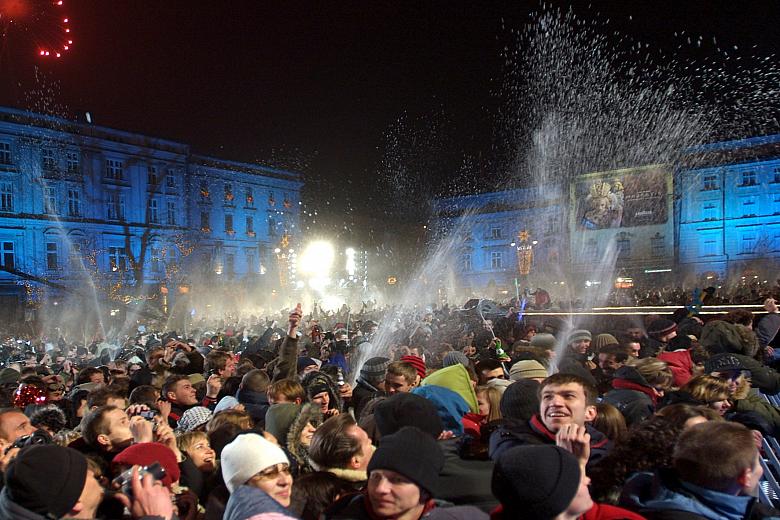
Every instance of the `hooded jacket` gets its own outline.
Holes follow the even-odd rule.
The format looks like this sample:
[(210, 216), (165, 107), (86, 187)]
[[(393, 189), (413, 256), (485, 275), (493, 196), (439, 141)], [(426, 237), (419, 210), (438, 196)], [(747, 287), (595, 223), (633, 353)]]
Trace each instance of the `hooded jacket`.
[(462, 364), (458, 364), (435, 371), (424, 379), (421, 383), (421, 387), (432, 385), (446, 388), (460, 395), (466, 403), (471, 413), (478, 413), (479, 409), (476, 394), (470, 380), (468, 372)]
[(720, 320), (714, 320), (707, 323), (703, 328), (700, 343), (710, 354), (727, 353), (741, 354), (752, 358), (757, 352), (759, 347), (757, 338), (751, 330), (744, 326)]
[(434, 385), (426, 385), (426, 386), (413, 389), (412, 393), (425, 398), (432, 402), (436, 407), (438, 415), (442, 420), (445, 430), (451, 431), (457, 436), (463, 435), (464, 429), (462, 418), (468, 413), (470, 409), (468, 405), (461, 395), (445, 387)]
[(660, 360), (666, 362), (673, 375), (673, 380), (674, 386), (679, 387), (684, 386), (693, 376), (693, 370), (694, 364), (691, 355), (690, 350), (684, 349), (679, 350), (660, 352), (657, 357)]
[(700, 487), (678, 480), (670, 470), (656, 474), (643, 472), (635, 475), (626, 482), (620, 501), (622, 506), (638, 512), (650, 520), (695, 519), (718, 520), (734, 520), (768, 518), (777, 518), (780, 512), (762, 505), (753, 497), (732, 495)]
[[(556, 434), (547, 429), (538, 414), (532, 417), (529, 422), (506, 422), (493, 433), (490, 438), (489, 456), (494, 462), (506, 450), (512, 447), (524, 445), (555, 444), (555, 438)], [(591, 454), (587, 465), (589, 469), (605, 456), (612, 447), (611, 441), (602, 433), (594, 428), (589, 424), (585, 424), (586, 430), (591, 435)]]
[(655, 412), (656, 405), (653, 394), (653, 388), (633, 366), (623, 366), (616, 370), (612, 385), (614, 389), (604, 395), (603, 401), (616, 407), (624, 416), (628, 425), (636, 424), (650, 416)]
[(472, 505), (487, 513), (498, 504), (491, 491), (491, 480), (494, 464), (492, 460), (465, 460), (459, 456), (459, 445), (460, 439), (454, 438), (446, 440), (438, 441), (445, 458), (445, 463), (439, 475), (439, 485), (440, 491), (436, 497), (458, 505)]
[(265, 416), (270, 406), (266, 393), (262, 392), (256, 392), (239, 388), (235, 397), (244, 407), (251, 417), (255, 425), (264, 427), (265, 423)]
[(264, 492), (256, 487), (246, 485), (242, 485), (235, 490), (231, 495), (228, 501), (225, 511), (224, 520), (245, 520), (249, 519), (258, 520), (297, 520), (297, 517)]
[(338, 387), (330, 376), (322, 372), (309, 372), (302, 380), (301, 383), (306, 393), (308, 402), (320, 391), (313, 391), (318, 387), (324, 387), (327, 391), (329, 395), (329, 409), (337, 409), (343, 413), (343, 404)]
[(308, 423), (312, 423), (315, 428), (322, 424), (323, 420), (323, 416), (318, 406), (307, 403), (302, 406), (298, 414), (289, 429), (286, 441), (286, 449), (288, 454), (292, 458), (296, 468), (294, 477), (304, 473), (312, 472), (313, 469), (308, 459), (308, 448), (302, 445), (300, 441), (300, 436), (303, 430)]
[[(357, 494), (340, 499), (325, 515), (326, 520), (376, 520), (376, 516), (371, 509), (370, 503), (366, 494)], [(467, 506), (455, 506), (444, 501), (434, 499), (429, 501), (424, 510), (420, 520), (434, 520), (438, 519), (459, 520), (485, 520), (489, 518), (487, 514), (473, 507)]]

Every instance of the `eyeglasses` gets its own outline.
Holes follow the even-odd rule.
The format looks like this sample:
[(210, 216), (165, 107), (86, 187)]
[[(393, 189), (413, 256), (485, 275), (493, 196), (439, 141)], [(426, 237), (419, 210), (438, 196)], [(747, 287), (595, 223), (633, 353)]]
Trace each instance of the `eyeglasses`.
[(257, 477), (264, 480), (272, 480), (278, 477), (283, 474), (286, 475), (290, 475), (290, 471), (289, 464), (279, 464), (269, 467), (255, 475)]

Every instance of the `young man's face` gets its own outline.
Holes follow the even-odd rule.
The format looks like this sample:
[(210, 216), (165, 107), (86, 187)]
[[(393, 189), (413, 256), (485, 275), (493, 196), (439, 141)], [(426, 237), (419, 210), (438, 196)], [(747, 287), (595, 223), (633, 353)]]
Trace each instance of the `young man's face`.
[(330, 397), (328, 391), (324, 391), (314, 395), (311, 400), (313, 404), (314, 403), (320, 405), (321, 410), (323, 413), (327, 412), (329, 405)]
[(360, 427), (356, 425), (352, 425), (346, 430), (346, 434), (356, 439), (359, 443), (361, 447), (361, 451), (358, 455), (358, 466), (352, 469), (363, 470), (366, 469), (373, 454), (374, 449), (368, 434)]
[(189, 380), (181, 380), (176, 383), (172, 391), (168, 391), (168, 399), (173, 402), (185, 406), (189, 406), (197, 404), (196, 390), (192, 385)]
[(640, 353), (641, 348), (641, 344), (638, 342), (630, 342), (629, 344), (628, 342), (629, 354), (633, 357), (638, 358)]
[(581, 339), (583, 340), (578, 340), (571, 343), (570, 346), (571, 350), (579, 354), (587, 354), (590, 347), (591, 340), (585, 339)]
[(541, 392), (540, 413), (542, 421), (551, 432), (557, 432), (564, 424), (576, 424), (583, 427), (586, 422), (592, 421), (596, 415), (596, 407), (587, 404), (585, 393), (581, 385), (577, 383), (567, 383), (560, 385), (551, 384), (544, 387)]
[(223, 378), (226, 378), (234, 376), (236, 372), (236, 363), (233, 357), (231, 356), (226, 359), (225, 367), (219, 375)]
[(610, 375), (614, 373), (617, 369), (624, 365), (616, 361), (616, 357), (614, 354), (610, 354), (600, 353), (598, 359), (599, 359), (598, 364), (599, 366), (605, 374)]
[(495, 379), (505, 379), (505, 374), (503, 368), (499, 367), (492, 370), (482, 370), (480, 374), (480, 383), (484, 385), (488, 382)]
[(129, 426), (130, 422), (126, 413), (122, 409), (117, 409), (106, 412), (106, 419), (108, 427), (108, 434), (105, 435), (106, 439), (103, 443), (108, 451), (116, 451), (128, 446), (133, 441), (133, 436)]
[(741, 483), (742, 489), (740, 494), (748, 496), (757, 496), (759, 482), (763, 475), (763, 469), (760, 464), (758, 451), (756, 449), (756, 453), (753, 466), (750, 470), (746, 472), (744, 480)]
[(401, 474), (388, 470), (376, 469), (370, 473), (367, 487), (369, 499), (373, 510), (379, 518), (417, 518), (420, 516), (413, 514), (416, 509), (422, 510), (425, 504), (420, 504), (421, 500), (420, 488)]
[(384, 383), (385, 389), (388, 395), (393, 395), (397, 393), (409, 393), (414, 387), (412, 383), (409, 383), (403, 375), (396, 375), (388, 373), (387, 372)]
[(0, 441), (4, 441), (8, 446), (19, 438), (33, 433), (36, 429), (31, 424), (26, 415), (20, 412), (10, 412), (0, 416)]

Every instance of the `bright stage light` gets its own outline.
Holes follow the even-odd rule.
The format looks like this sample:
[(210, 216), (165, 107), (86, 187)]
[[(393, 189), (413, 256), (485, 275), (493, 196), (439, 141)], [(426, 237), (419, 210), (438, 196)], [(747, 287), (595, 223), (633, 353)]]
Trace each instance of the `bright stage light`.
[(345, 253), (346, 257), (346, 263), (345, 267), (348, 274), (351, 277), (355, 275), (356, 268), (356, 264), (355, 259), (356, 253), (355, 249), (350, 247), (346, 249)]
[(320, 276), (326, 276), (329, 272), (333, 264), (335, 253), (332, 244), (324, 241), (317, 241), (310, 244), (304, 249), (303, 253), (298, 256), (298, 267), (301, 272), (307, 274), (312, 274)]

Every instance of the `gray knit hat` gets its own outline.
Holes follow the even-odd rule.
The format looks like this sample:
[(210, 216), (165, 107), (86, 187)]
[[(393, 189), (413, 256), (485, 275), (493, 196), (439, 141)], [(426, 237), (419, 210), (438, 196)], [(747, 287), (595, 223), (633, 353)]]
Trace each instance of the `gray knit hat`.
[(390, 359), (383, 357), (374, 357), (365, 361), (360, 371), (360, 378), (366, 382), (371, 383), (378, 383), (383, 381), (390, 363)]
[(459, 351), (450, 351), (444, 356), (443, 361), (443, 367), (453, 366), (459, 363), (463, 365), (468, 367), (470, 363), (469, 358), (463, 353)]
[(549, 350), (554, 350), (556, 347), (556, 341), (555, 336), (549, 333), (538, 333), (534, 335), (530, 342), (530, 347), (536, 347), (543, 348)]
[(592, 338), (590, 331), (582, 329), (574, 329), (570, 334), (567, 341), (567, 345), (573, 343), (577, 341), (586, 340), (590, 341)]

